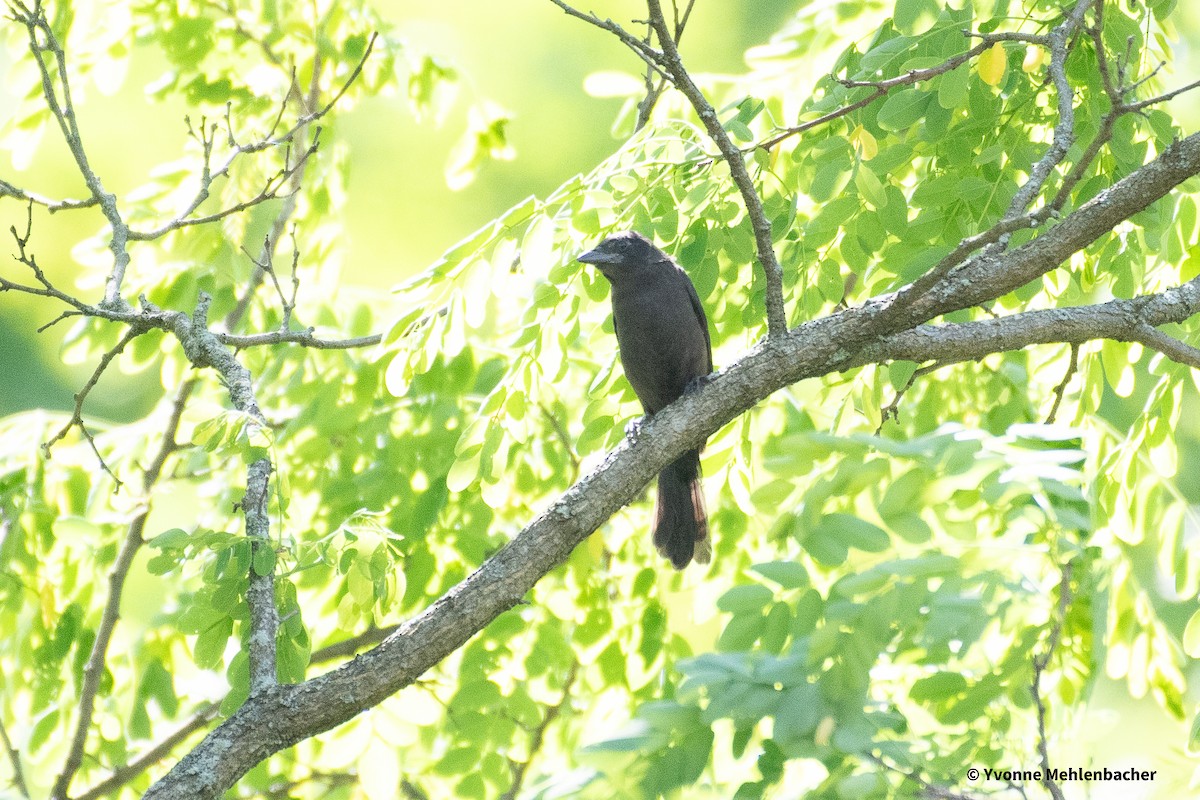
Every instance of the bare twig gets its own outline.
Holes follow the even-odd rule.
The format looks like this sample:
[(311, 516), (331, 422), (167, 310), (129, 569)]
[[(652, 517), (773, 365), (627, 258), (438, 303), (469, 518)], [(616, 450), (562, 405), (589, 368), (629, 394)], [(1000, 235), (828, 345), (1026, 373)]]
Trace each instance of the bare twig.
[[(129, 260), (126, 244), (128, 229), (119, 211), (115, 196), (105, 190), (101, 180), (90, 164), (81, 136), (71, 95), (65, 53), (46, 16), (41, 0), (37, 0), (31, 7), (22, 2), (10, 3), (13, 19), (24, 26), (27, 32), (28, 48), (36, 63), (41, 77), (44, 98), (59, 128), (95, 204), (99, 205), (111, 229), (109, 247), (114, 259), (113, 268), (106, 282), (104, 305), (120, 305), (120, 289)], [(47, 53), (54, 64), (53, 72), (47, 58)]]
[(429, 800), (429, 796), (410, 780), (402, 778), (400, 786), (402, 792), (407, 800)]
[(1031, 685), (1031, 690), (1037, 713), (1038, 740), (1037, 745), (1041, 768), (1041, 783), (1054, 800), (1065, 800), (1061, 787), (1051, 776), (1051, 767), (1048, 752), (1046, 724), (1046, 711), (1041, 692), (1041, 678), (1049, 664), (1060, 641), (1067, 611), (1071, 601), (1070, 583), (1073, 567), (1073, 563), (1069, 562), (1062, 566), (1057, 610), (1044, 651), (1039, 655), (1033, 656), (1033, 675)]
[(399, 625), (392, 625), (379, 628), (372, 627), (363, 633), (311, 652), (310, 664), (315, 664), (352, 656), (365, 647), (377, 644), (382, 641), (399, 627)]
[(573, 470), (573, 479), (578, 476), (581, 464), (581, 460), (576, 452), (568, 432), (560, 419), (545, 406), (540, 404), (540, 410), (550, 425), (552, 430), (559, 441), (572, 464)]
[(743, 155), (723, 128), (715, 110), (694, 82), (684, 66), (663, 14), (659, 0), (647, 0), (650, 26), (655, 30), (662, 53), (663, 66), (674, 85), (689, 101), (729, 167), (731, 176), (741, 195), (755, 235), (759, 265), (763, 271), (766, 287), (765, 296), (768, 336), (781, 335), (788, 329), (783, 294), (783, 274), (773, 247), (770, 222), (767, 218), (759, 194), (747, 169)]
[(20, 752), (15, 748), (1, 719), (0, 721), (0, 742), (3, 746), (12, 766), (13, 774), (13, 784), (20, 795), (27, 800), (31, 797), (27, 786), (25, 782)]
[(45, 458), (49, 459), (53, 445), (65, 437), (72, 427), (78, 426), (81, 431), (90, 444), (103, 470), (112, 478), (118, 491), (122, 483), (114, 474), (98, 451), (93, 438), (87, 429), (82, 416), (83, 405), (87, 397), (114, 358), (122, 352), (126, 346), (145, 331), (131, 326), (114, 347), (102, 356), (91, 376), (82, 389), (74, 395), (75, 406), (71, 417), (58, 432), (42, 445), (42, 451)]
[(287, 343), (318, 350), (346, 350), (374, 346), (382, 342), (382, 334), (340, 340), (322, 339), (313, 335), (315, 329), (310, 327), (303, 330), (291, 331), (275, 331), (261, 334), (241, 335), (214, 333), (214, 338), (221, 343), (239, 349)]
[(666, 78), (667, 76), (663, 69), (663, 54), (654, 48), (647, 42), (641, 40), (626, 31), (618, 24), (609, 19), (602, 19), (593, 13), (583, 13), (572, 7), (562, 0), (549, 0), (555, 5), (571, 16), (589, 23), (614, 35), (645, 62), (648, 68), (657, 75)]
[(1079, 343), (1070, 343), (1070, 358), (1068, 367), (1061, 381), (1054, 389), (1054, 401), (1045, 421), (1045, 424), (1051, 424), (1055, 422), (1057, 414), (1064, 397), (1065, 391), (1078, 368), (1078, 359)]
[(890, 419), (898, 420), (898, 409), (903, 398), (915, 383), (918, 378), (956, 362), (945, 362), (939, 361), (918, 368), (911, 374), (904, 386), (899, 389), (891, 402), (881, 409), (880, 423), (875, 432), (877, 436), (881, 433), (886, 422)]
[(891, 78), (876, 80), (858, 80), (834, 78), (838, 83), (848, 88), (871, 88), (876, 90), (869, 95), (825, 114), (815, 119), (778, 131), (765, 140), (754, 145), (750, 150), (758, 148), (770, 149), (787, 139), (847, 115), (885, 96), (893, 89), (922, 82), (952, 71), (1000, 42), (1009, 41), (1032, 41), (1045, 44), (1045, 37), (1013, 32), (1004, 32), (981, 34), (964, 31), (965, 35), (982, 39), (979, 44), (932, 67), (911, 70)]
[(917, 770), (907, 770), (886, 761), (882, 758), (873, 754), (867, 754), (867, 758), (881, 767), (889, 771), (894, 772), (920, 787), (921, 795), (929, 800), (976, 800), (975, 796), (950, 790), (932, 783), (923, 778)]
[[(642, 101), (638, 105), (638, 114), (634, 130), (640, 130), (648, 123), (654, 108), (661, 96), (668, 83), (667, 79), (651, 67), (647, 66), (644, 78), (646, 93)], [(674, 20), (673, 37), (676, 47), (680, 44), (682, 36), (693, 9), (695, 0), (689, 0), (681, 16), (676, 0), (672, 0), (672, 7)], [(646, 43), (650, 44), (650, 35), (652, 31), (648, 29)]]
[(520, 794), (530, 765), (541, 750), (547, 730), (559, 716), (564, 706), (570, 702), (571, 691), (578, 674), (578, 663), (572, 663), (563, 683), (561, 698), (558, 703), (547, 708), (541, 721), (532, 732), (527, 757), (524, 761), (515, 761), (509, 758), (509, 764), (513, 777), (509, 789), (501, 796), (501, 800), (515, 800)]
[[(144, 542), (144, 531), (150, 508), (148, 499), (130, 524), (108, 578), (108, 594), (88, 659), (84, 667), (78, 702), (79, 712), (72, 738), (63, 767), (56, 779), (50, 793), (51, 798), (66, 798), (72, 780), (82, 763), (84, 748), (93, 717), (95, 704), (104, 670), (107, 652), (118, 618), (125, 582), (136, 554)], [(178, 447), (175, 437), (182, 414), (195, 383), (190, 379), (180, 387), (173, 402), (157, 453), (143, 472), (142, 488), (147, 497), (161, 475), (166, 461)]]
[(72, 800), (96, 800), (109, 795), (128, 783), (151, 766), (169, 755), (174, 748), (196, 732), (203, 729), (219, 715), (219, 703), (204, 703), (193, 714), (190, 719), (162, 740), (124, 764), (114, 769), (111, 775), (79, 795), (73, 797)]
[(0, 179), (0, 197), (10, 197), (31, 202), (44, 207), (51, 213), (59, 211), (93, 207), (99, 203), (93, 196), (82, 200), (69, 199), (55, 200), (23, 189)]

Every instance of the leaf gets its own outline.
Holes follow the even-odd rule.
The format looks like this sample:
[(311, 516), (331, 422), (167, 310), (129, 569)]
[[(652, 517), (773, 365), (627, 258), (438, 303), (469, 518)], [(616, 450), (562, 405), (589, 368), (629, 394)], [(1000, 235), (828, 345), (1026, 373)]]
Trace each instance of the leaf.
[(1007, 68), (1007, 57), (1003, 46), (997, 43), (980, 55), (978, 59), (976, 69), (982, 81), (988, 85), (994, 87), (999, 85), (1003, 79)]
[(807, 573), (802, 565), (793, 561), (776, 561), (754, 564), (751, 569), (784, 589), (797, 589), (808, 585), (809, 581)]
[(932, 94), (916, 89), (909, 88), (889, 95), (879, 110), (877, 117), (878, 124), (886, 130), (897, 131), (902, 131), (910, 127), (922, 118), (932, 98)]
[(773, 594), (770, 589), (758, 584), (752, 584), (733, 587), (720, 597), (717, 602), (718, 609), (727, 613), (738, 613), (750, 611), (757, 611), (773, 600)]

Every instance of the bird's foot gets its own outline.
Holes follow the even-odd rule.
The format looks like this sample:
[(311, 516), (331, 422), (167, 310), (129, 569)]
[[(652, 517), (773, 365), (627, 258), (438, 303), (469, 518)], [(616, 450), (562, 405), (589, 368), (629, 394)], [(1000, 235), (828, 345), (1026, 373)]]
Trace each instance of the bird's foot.
[(626, 438), (627, 438), (632, 442), (636, 442), (641, 432), (642, 425), (645, 417), (641, 417), (630, 421), (626, 425), (624, 430)]
[(700, 390), (715, 378), (718, 373), (715, 372), (704, 375), (697, 376), (690, 380), (684, 389), (684, 394), (690, 394)]

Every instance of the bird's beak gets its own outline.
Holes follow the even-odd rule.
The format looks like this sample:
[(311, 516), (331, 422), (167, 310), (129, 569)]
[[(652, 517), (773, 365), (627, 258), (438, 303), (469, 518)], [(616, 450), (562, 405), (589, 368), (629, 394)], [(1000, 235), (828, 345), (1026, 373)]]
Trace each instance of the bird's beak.
[(597, 248), (586, 252), (577, 257), (578, 262), (599, 265), (613, 263), (617, 260), (612, 254), (604, 253)]

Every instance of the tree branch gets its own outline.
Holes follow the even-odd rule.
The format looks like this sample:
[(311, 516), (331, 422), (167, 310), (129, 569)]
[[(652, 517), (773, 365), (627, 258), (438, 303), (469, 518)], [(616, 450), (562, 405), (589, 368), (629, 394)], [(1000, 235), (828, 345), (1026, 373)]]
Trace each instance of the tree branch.
[(1041, 691), (1041, 678), (1049, 664), (1060, 641), (1067, 611), (1071, 601), (1070, 583), (1073, 565), (1069, 561), (1062, 568), (1059, 586), (1059, 600), (1045, 651), (1040, 655), (1033, 656), (1033, 675), (1031, 685), (1031, 692), (1036, 707), (1038, 739), (1037, 746), (1040, 762), (1041, 783), (1054, 800), (1065, 800), (1061, 787), (1051, 776), (1051, 766), (1048, 753), (1046, 723), (1046, 710)]
[(94, 197), (81, 200), (68, 199), (56, 200), (28, 191), (0, 179), (0, 197), (9, 197), (30, 202), (45, 207), (51, 213), (62, 210), (70, 210), (91, 207), (97, 205), (98, 201)]
[(272, 469), (271, 459), (264, 457), (256, 460), (249, 466), (246, 493), (241, 503), (246, 523), (246, 532), (252, 543), (252, 560), (246, 597), (250, 612), (250, 630), (248, 640), (248, 650), (251, 696), (277, 684), (276, 655), (276, 638), (279, 621), (274, 589), (274, 552), (270, 538), (269, 495), (269, 480)]
[[(129, 525), (123, 542), (108, 578), (109, 591), (88, 659), (84, 667), (78, 703), (79, 711), (75, 728), (63, 767), (50, 792), (50, 798), (62, 799), (67, 797), (70, 784), (82, 763), (84, 750), (105, 665), (107, 650), (118, 620), (121, 600), (126, 580), (136, 554), (144, 542), (145, 525), (150, 512), (150, 504), (148, 498), (143, 504), (142, 509)], [(147, 496), (160, 478), (167, 458), (179, 448), (175, 438), (182, 414), (195, 383), (189, 380), (181, 386), (173, 402), (158, 451), (143, 474), (142, 486), (143, 494)]]
[(961, 270), (971, 282), (940, 288), (891, 313), (897, 294), (803, 324), (783, 335), (762, 340), (697, 391), (688, 394), (644, 423), (637, 441), (626, 440), (543, 511), (480, 568), (420, 614), (404, 623), (378, 646), (335, 669), (299, 685), (276, 685), (252, 697), (146, 793), (151, 800), (215, 798), (258, 762), (276, 752), (346, 721), (410, 684), (506, 610), (520, 603), (533, 585), (618, 510), (639, 495), (646, 483), (671, 461), (774, 392), (797, 381), (888, 359), (923, 361), (969, 358), (1049, 341), (1075, 341), (1108, 330), (1125, 335), (1139, 322), (1156, 325), (1178, 322), (1200, 312), (1200, 278), (1161, 294), (1078, 309), (1056, 309), (937, 328), (920, 324), (932, 318), (998, 297), (1050, 270), (1200, 170), (1200, 134), (1189, 137), (1072, 214), (1060, 224), (1020, 248), (981, 260), (989, 271)]
[(528, 769), (534, 758), (540, 752), (547, 731), (560, 714), (564, 706), (569, 703), (572, 689), (578, 674), (578, 662), (572, 664), (563, 683), (561, 698), (558, 703), (547, 708), (541, 721), (532, 733), (527, 760), (515, 763), (510, 757), (509, 762), (513, 775), (512, 783), (508, 790), (501, 796), (501, 800), (516, 800), (521, 792)]
[(12, 766), (13, 774), (13, 784), (19, 794), (27, 800), (31, 797), (25, 782), (20, 753), (15, 748), (2, 721), (0, 721), (0, 742), (3, 746)]
[(202, 729), (218, 716), (220, 707), (218, 703), (204, 703), (192, 716), (189, 720), (168, 736), (125, 764), (114, 769), (111, 775), (79, 795), (75, 796), (71, 800), (96, 800), (109, 795), (128, 783), (151, 766), (169, 755), (173, 749), (197, 731)]
[[(106, 282), (104, 305), (121, 305), (120, 288), (130, 259), (126, 248), (128, 229), (118, 209), (115, 196), (105, 190), (101, 180), (90, 165), (78, 126), (68, 78), (65, 53), (48, 20), (41, 0), (35, 0), (31, 8), (20, 0), (14, 0), (11, 5), (14, 20), (26, 27), (29, 51), (33, 56), (41, 76), (44, 97), (95, 204), (99, 205), (111, 229), (109, 248), (113, 255), (113, 268)], [(52, 57), (58, 85), (46, 60), (47, 52)], [(60, 89), (62, 96), (61, 103), (58, 94)]]
[(673, 84), (687, 98), (730, 169), (731, 177), (742, 196), (744, 205), (754, 231), (759, 263), (763, 271), (766, 283), (765, 300), (767, 316), (768, 336), (782, 335), (787, 329), (786, 311), (783, 298), (782, 269), (773, 248), (770, 222), (766, 216), (761, 199), (745, 164), (744, 156), (732, 141), (722, 126), (715, 110), (694, 82), (684, 66), (663, 14), (659, 0), (647, 0), (650, 26), (654, 29), (662, 51), (664, 69), (669, 75)]

